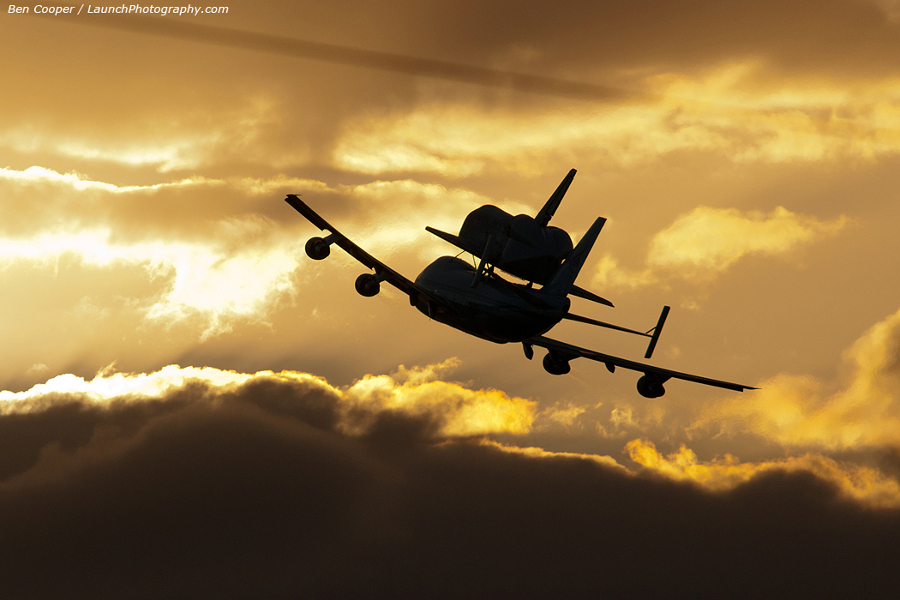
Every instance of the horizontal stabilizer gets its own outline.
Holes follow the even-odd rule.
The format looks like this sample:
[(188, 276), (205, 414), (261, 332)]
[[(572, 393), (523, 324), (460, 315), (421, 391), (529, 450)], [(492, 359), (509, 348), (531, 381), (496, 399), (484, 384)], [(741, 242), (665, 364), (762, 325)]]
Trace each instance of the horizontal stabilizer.
[(569, 313), (563, 315), (564, 319), (575, 321), (625, 332), (647, 337), (651, 337), (650, 334), (601, 321)]
[(471, 244), (464, 239), (460, 237), (434, 228), (426, 225), (426, 230), (455, 246), (480, 258), (481, 256), (483, 248), (475, 244)]
[(662, 330), (670, 310), (670, 306), (664, 306), (662, 310), (657, 325), (649, 331), (653, 331), (645, 356), (647, 359), (651, 358), (653, 352), (658, 342)]
[(570, 295), (576, 296), (588, 300), (611, 307), (615, 307), (612, 302), (578, 286), (573, 285), (569, 291)]

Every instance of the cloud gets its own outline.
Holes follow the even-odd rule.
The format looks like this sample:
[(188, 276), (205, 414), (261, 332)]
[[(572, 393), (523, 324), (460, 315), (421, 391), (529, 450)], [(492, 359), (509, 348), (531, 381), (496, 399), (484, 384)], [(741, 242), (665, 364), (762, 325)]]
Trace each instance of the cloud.
[[(447, 250), (448, 245), (426, 231), (425, 226), (430, 225), (446, 231), (457, 231), (466, 215), (477, 207), (491, 202), (490, 198), (462, 187), (448, 188), (439, 184), (424, 183), (410, 179), (388, 181), (380, 180), (341, 188), (356, 204), (357, 208), (351, 222), (357, 231), (351, 235), (357, 243), (380, 256), (389, 256), (412, 245), (425, 246), (429, 256), (433, 258), (435, 251)], [(531, 209), (520, 204), (513, 204), (513, 209), (520, 208), (525, 212)]]
[[(79, 79), (67, 80), (71, 73), (58, 74), (58, 79), (67, 81), (67, 118), (58, 118), (57, 107), (45, 106), (45, 99), (20, 96), (6, 104), (0, 127), (0, 146), (27, 159), (67, 164), (93, 165), (97, 168), (141, 169), (158, 173), (209, 171), (218, 166), (250, 161), (279, 169), (291, 168), (309, 161), (309, 151), (304, 143), (286, 143), (281, 137), (285, 126), (292, 121), (291, 110), (266, 90), (230, 87), (226, 90), (197, 78), (187, 87), (176, 72), (153, 73), (159, 66), (155, 65), (147, 69), (147, 80), (129, 82), (126, 74), (89, 85)], [(30, 55), (35, 69), (48, 66), (40, 58), (42, 53)], [(141, 59), (141, 51), (134, 51), (131, 58), (138, 64)], [(163, 80), (170, 86), (168, 90), (160, 88)], [(31, 83), (32, 88), (40, 88), (42, 83)], [(149, 57), (156, 53), (152, 51), (142, 56)]]
[(22, 170), (0, 168), (0, 179), (23, 185), (41, 183), (47, 183), (69, 188), (74, 192), (97, 191), (115, 194), (126, 194), (138, 192), (151, 192), (168, 188), (194, 186), (221, 187), (226, 185), (251, 194), (267, 195), (286, 190), (313, 190), (322, 193), (331, 191), (324, 182), (303, 178), (291, 177), (281, 174), (266, 178), (252, 177), (217, 179), (200, 176), (194, 176), (178, 180), (144, 185), (130, 185), (120, 186), (108, 182), (93, 180), (82, 174), (76, 172), (62, 173), (43, 167), (35, 165)]
[(630, 458), (641, 466), (675, 480), (694, 482), (712, 491), (729, 490), (762, 474), (770, 471), (812, 473), (821, 479), (835, 485), (843, 495), (870, 506), (886, 508), (900, 508), (900, 481), (887, 476), (877, 469), (852, 463), (843, 463), (819, 454), (808, 453), (803, 455), (758, 462), (742, 462), (736, 457), (729, 454), (711, 461), (699, 461), (697, 455), (683, 444), (676, 453), (664, 456), (656, 450), (655, 445), (647, 440), (635, 439), (626, 445)]
[(617, 260), (608, 254), (602, 257), (595, 270), (593, 280), (595, 285), (609, 287), (634, 288), (655, 283), (665, 276), (675, 276), (687, 279), (710, 279), (727, 270), (736, 262), (748, 255), (774, 256), (787, 254), (799, 248), (839, 232), (846, 227), (848, 220), (845, 215), (829, 221), (821, 221), (813, 217), (794, 213), (780, 206), (767, 215), (757, 211), (742, 212), (738, 210), (701, 206), (680, 217), (666, 229), (656, 234), (650, 242), (645, 269), (641, 271), (631, 271), (619, 268)]
[(115, 399), (146, 400), (163, 397), (189, 384), (200, 384), (214, 386), (221, 391), (226, 391), (251, 379), (252, 375), (244, 374), (207, 367), (200, 368), (169, 365), (155, 372), (147, 374), (135, 374), (100, 372), (91, 381), (71, 374), (58, 375), (23, 392), (0, 391), (0, 413), (5, 414), (20, 414), (44, 409), (54, 405), (67, 403), (76, 400), (104, 405)]
[[(218, 596), (315, 597), (361, 595), (388, 589), (391, 597), (420, 597), (438, 589), (442, 597), (466, 597), (492, 589), (530, 599), (556, 592), (571, 598), (641, 595), (659, 596), (676, 587), (694, 598), (732, 596), (778, 583), (778, 591), (793, 595), (851, 589), (870, 597), (892, 586), (900, 525), (897, 509), (869, 508), (841, 497), (838, 486), (815, 470), (776, 465), (717, 493), (648, 469), (637, 475), (603, 457), (445, 437), (434, 426), (475, 407), (490, 412), (490, 403), (460, 402), (460, 388), (446, 387), (446, 404), (439, 401), (435, 378), (453, 366), (453, 362), (397, 371), (398, 380), (377, 382), (377, 392), (335, 388), (319, 377), (295, 372), (245, 374), (209, 368), (171, 367), (149, 374), (102, 373), (90, 381), (66, 376), (1, 400), (12, 408), (0, 416), (0, 540), (0, 570), (7, 593), (20, 597), (194, 596), (198, 589)], [(368, 425), (350, 433), (343, 424), (357, 411), (373, 410)], [(694, 462), (679, 471), (685, 474), (719, 465)], [(795, 574), (811, 565), (823, 574), (811, 580)], [(688, 451), (662, 461), (684, 464)], [(698, 579), (696, 565), (704, 565), (709, 573)]]
[(269, 371), (247, 374), (207, 367), (199, 368), (170, 365), (150, 374), (136, 374), (100, 372), (91, 380), (69, 374), (57, 376), (24, 392), (0, 391), (0, 414), (27, 413), (74, 399), (104, 406), (115, 400), (146, 401), (171, 395), (174, 391), (190, 386), (206, 386), (220, 396), (241, 386), (263, 381), (275, 381), (289, 385), (317, 385), (336, 398), (335, 409), (342, 413), (342, 428), (357, 433), (367, 430), (378, 414), (392, 411), (416, 417), (434, 418), (440, 422), (440, 434), (444, 436), (467, 436), (491, 433), (524, 433), (530, 430), (535, 417), (535, 402), (510, 396), (498, 390), (473, 390), (456, 383), (440, 381), (438, 377), (455, 369), (459, 363), (458, 359), (452, 358), (438, 364), (407, 369), (401, 365), (396, 375), (368, 375), (343, 390), (330, 386), (321, 379), (308, 374), (289, 371), (274, 373)]
[(649, 248), (647, 262), (651, 268), (674, 269), (686, 268), (713, 273), (726, 270), (739, 259), (750, 254), (774, 255), (785, 254), (798, 247), (836, 233), (845, 227), (847, 220), (845, 216), (831, 221), (819, 221), (815, 218), (797, 214), (779, 206), (768, 215), (755, 211), (744, 213), (735, 209), (720, 209), (701, 206), (676, 220), (672, 225), (654, 236)]
[[(349, 387), (344, 395), (349, 403), (370, 412), (396, 411), (418, 417), (440, 417), (439, 433), (444, 436), (468, 436), (492, 433), (504, 433), (521, 434), (530, 431), (535, 417), (535, 402), (521, 398), (511, 397), (499, 390), (471, 390), (459, 384), (435, 380), (439, 375), (455, 368), (458, 364), (458, 359), (449, 359), (443, 363), (420, 369), (406, 370), (402, 365), (396, 377), (406, 380), (400, 383), (392, 376), (366, 376)], [(349, 422), (350, 430), (358, 430), (360, 423)]]
[(486, 439), (480, 441), (481, 445), (500, 450), (511, 454), (531, 457), (536, 458), (572, 458), (589, 460), (605, 466), (614, 468), (621, 473), (629, 473), (626, 468), (621, 465), (612, 457), (594, 454), (548, 451), (538, 447), (524, 447), (501, 443)]
[[(447, 245), (424, 230), (426, 224), (453, 231), (469, 211), (491, 199), (468, 190), (406, 180), (330, 186), (318, 180), (286, 176), (214, 178), (197, 177), (137, 185), (118, 185), (73, 172), (63, 174), (45, 167), (33, 166), (23, 170), (0, 169), (0, 178), (10, 184), (8, 234), (0, 236), (0, 269), (26, 264), (42, 269), (70, 268), (73, 263), (97, 272), (129, 268), (152, 283), (141, 297), (127, 298), (129, 306), (152, 323), (185, 324), (199, 330), (202, 341), (223, 334), (242, 322), (265, 322), (272, 310), (295, 297), (297, 273), (307, 261), (301, 246), (317, 230), (274, 197), (259, 207), (257, 198), (285, 191), (311, 193), (324, 216), (379, 258), (387, 260), (402, 250), (408, 263), (421, 256), (432, 257)], [(35, 203), (20, 201), (36, 192), (48, 199)], [(277, 225), (280, 219), (290, 224), (286, 229)], [(340, 252), (345, 264), (353, 261)], [(197, 216), (209, 215), (201, 224)], [(248, 203), (259, 212), (248, 212)]]
[(749, 60), (713, 66), (695, 75), (676, 71), (648, 75), (640, 84), (647, 97), (602, 109), (588, 102), (560, 111), (557, 106), (501, 107), (483, 106), (474, 102), (425, 100), (409, 109), (348, 117), (337, 137), (332, 160), (337, 167), (367, 174), (425, 172), (459, 179), (498, 169), (534, 177), (560, 168), (560, 163), (577, 163), (580, 156), (602, 161), (604, 168), (627, 168), (684, 153), (715, 157), (737, 164), (833, 164), (840, 160), (864, 163), (897, 156), (900, 151), (900, 110), (896, 106), (900, 83), (896, 78), (848, 83), (845, 79), (778, 79), (760, 60)]
[(858, 0), (862, 3), (867, 4), (873, 4), (884, 12), (885, 16), (890, 20), (894, 22), (900, 21), (900, 2), (897, 0)]
[(157, 141), (143, 137), (139, 143), (132, 140), (125, 141), (104, 140), (102, 132), (97, 132), (95, 136), (84, 136), (68, 135), (59, 131), (42, 133), (35, 131), (33, 127), (18, 127), (10, 123), (0, 135), (0, 144), (15, 152), (25, 154), (34, 154), (40, 152), (49, 152), (63, 157), (98, 162), (110, 162), (129, 167), (150, 166), (161, 172), (197, 168), (200, 163), (197, 146), (201, 146), (210, 140), (185, 139), (171, 138)]
[(58, 268), (61, 257), (72, 257), (88, 267), (103, 269), (125, 264), (143, 270), (148, 278), (166, 281), (159, 296), (137, 299), (147, 319), (174, 322), (200, 318), (204, 337), (216, 335), (228, 330), (235, 320), (262, 320), (268, 308), (293, 291), (293, 274), (298, 267), (299, 242), (286, 240), (271, 230), (268, 220), (250, 217), (217, 223), (218, 238), (212, 242), (155, 240), (131, 242), (119, 240), (110, 229), (46, 232), (19, 239), (0, 238), (0, 266), (9, 266), (18, 262), (26, 262), (39, 266)]
[(900, 383), (900, 315), (898, 311), (872, 327), (853, 344), (843, 355), (844, 368), (850, 373), (849, 379), (836, 391), (828, 394), (826, 385), (813, 377), (783, 373), (761, 383), (760, 388), (747, 398), (718, 401), (707, 407), (692, 425), (692, 429), (719, 428), (724, 432), (748, 431), (789, 447), (814, 447), (830, 449), (862, 448), (883, 445), (896, 445), (900, 435), (900, 402), (897, 397)]
[(539, 415), (541, 419), (568, 427), (573, 425), (578, 418), (588, 410), (584, 407), (569, 403), (556, 402), (554, 405), (543, 410)]
[(33, 166), (20, 171), (7, 168), (0, 168), (0, 178), (18, 182), (45, 182), (63, 184), (69, 186), (78, 191), (91, 190), (97, 190), (114, 193), (120, 193), (155, 190), (167, 187), (215, 183), (200, 177), (193, 177), (171, 182), (148, 185), (117, 186), (109, 183), (87, 179), (75, 172), (61, 174), (53, 170), (38, 166)]
[(598, 262), (592, 278), (592, 284), (597, 287), (607, 289), (632, 289), (656, 283), (659, 279), (649, 267), (641, 271), (633, 271), (620, 267), (617, 259), (609, 254), (604, 254)]

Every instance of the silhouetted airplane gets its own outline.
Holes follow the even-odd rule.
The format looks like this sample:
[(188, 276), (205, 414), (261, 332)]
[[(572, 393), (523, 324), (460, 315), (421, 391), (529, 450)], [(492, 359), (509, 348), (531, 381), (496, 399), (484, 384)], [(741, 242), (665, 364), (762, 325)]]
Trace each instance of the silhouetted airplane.
[[(477, 268), (458, 258), (447, 256), (440, 257), (423, 270), (413, 283), (373, 257), (338, 231), (295, 195), (288, 195), (286, 201), (319, 229), (330, 232), (329, 236), (311, 238), (306, 245), (306, 253), (317, 261), (329, 256), (331, 244), (335, 244), (375, 272), (359, 275), (354, 286), (361, 295), (371, 297), (380, 291), (380, 282), (385, 281), (409, 296), (410, 303), (431, 318), (472, 335), (498, 343), (521, 342), (527, 359), (533, 358), (534, 346), (547, 348), (542, 366), (551, 374), (561, 375), (570, 372), (569, 360), (582, 357), (604, 363), (611, 373), (618, 367), (643, 372), (637, 383), (638, 393), (647, 398), (657, 398), (666, 393), (663, 384), (670, 379), (679, 379), (739, 391), (754, 387), (674, 371), (613, 356), (550, 339), (542, 336), (564, 318), (651, 338), (644, 358), (651, 358), (670, 308), (665, 305), (655, 327), (645, 333), (570, 313), (569, 294), (610, 306), (611, 302), (575, 285), (575, 280), (606, 220), (598, 217), (574, 249), (568, 232), (548, 224), (577, 172), (572, 169), (536, 216), (521, 215), (513, 216), (492, 205), (483, 206), (471, 212), (465, 220), (458, 236), (427, 227), (429, 231), (481, 260)], [(499, 269), (528, 282), (524, 284), (511, 282), (499, 276), (494, 269)]]

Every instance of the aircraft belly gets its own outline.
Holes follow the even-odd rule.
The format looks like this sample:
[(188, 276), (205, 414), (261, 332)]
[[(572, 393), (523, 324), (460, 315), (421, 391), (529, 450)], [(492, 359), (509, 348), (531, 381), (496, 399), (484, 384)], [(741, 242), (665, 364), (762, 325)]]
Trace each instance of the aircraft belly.
[(499, 343), (518, 342), (544, 333), (554, 326), (561, 318), (559, 311), (545, 310), (531, 306), (515, 292), (487, 279), (483, 279), (473, 288), (474, 268), (463, 261), (450, 257), (441, 257), (424, 270), (415, 283), (442, 300), (440, 306), (434, 306), (425, 301), (417, 301), (416, 305), (419, 310), (431, 318), (476, 336)]
[(500, 309), (487, 311), (468, 305), (460, 305), (448, 301), (451, 310), (431, 310), (426, 306), (417, 305), (420, 311), (437, 321), (484, 339), (498, 343), (517, 342), (537, 336), (547, 332), (556, 322), (545, 319), (539, 319), (529, 318), (517, 311), (509, 311)]

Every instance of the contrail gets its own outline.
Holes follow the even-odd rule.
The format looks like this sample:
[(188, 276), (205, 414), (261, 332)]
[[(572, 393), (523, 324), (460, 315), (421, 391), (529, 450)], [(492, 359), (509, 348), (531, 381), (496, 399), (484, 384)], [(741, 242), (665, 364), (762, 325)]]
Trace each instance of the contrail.
[(475, 66), (311, 41), (270, 34), (204, 25), (172, 18), (146, 17), (135, 15), (82, 15), (77, 17), (56, 16), (53, 20), (135, 32), (148, 35), (173, 38), (216, 45), (387, 71), (560, 97), (609, 102), (635, 97), (636, 93), (621, 88)]

